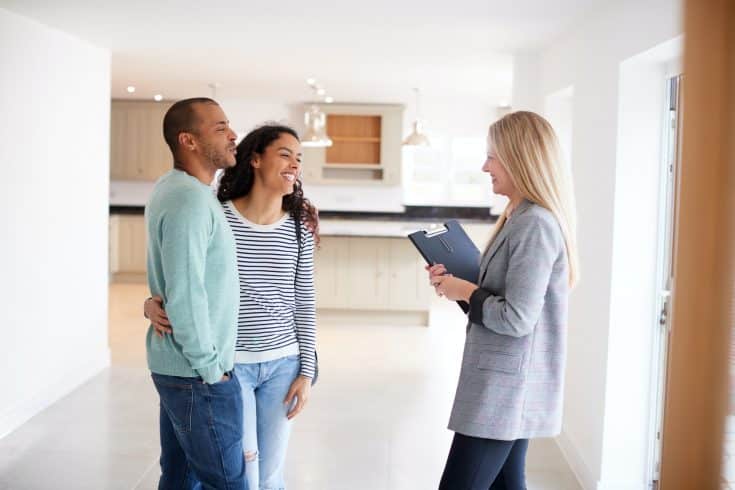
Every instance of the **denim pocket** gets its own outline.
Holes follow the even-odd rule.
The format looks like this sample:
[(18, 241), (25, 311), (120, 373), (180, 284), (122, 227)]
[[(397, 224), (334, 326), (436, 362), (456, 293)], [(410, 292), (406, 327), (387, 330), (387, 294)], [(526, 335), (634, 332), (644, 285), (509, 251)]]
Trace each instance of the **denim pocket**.
[(229, 396), (233, 393), (239, 393), (240, 389), (240, 386), (235, 374), (234, 370), (223, 373), (228, 375), (228, 379), (224, 380), (220, 380), (215, 383), (202, 385), (206, 387), (205, 390), (212, 395), (219, 396)]
[(175, 429), (180, 432), (190, 432), (192, 415), (194, 393), (192, 384), (184, 381), (180, 378), (170, 377), (166, 376), (154, 375), (153, 378), (155, 386), (159, 394), (161, 404)]
[(232, 382), (235, 376), (234, 369), (230, 371), (228, 371), (223, 373), (223, 376), (227, 375), (227, 379), (224, 380), (220, 379), (220, 380), (216, 382), (211, 384), (212, 385), (224, 385)]

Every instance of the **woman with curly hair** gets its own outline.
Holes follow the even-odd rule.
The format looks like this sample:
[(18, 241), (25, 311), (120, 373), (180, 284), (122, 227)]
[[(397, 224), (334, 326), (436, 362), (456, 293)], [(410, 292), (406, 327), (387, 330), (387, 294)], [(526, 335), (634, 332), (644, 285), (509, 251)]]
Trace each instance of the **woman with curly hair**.
[[(316, 209), (304, 196), (300, 179), (301, 163), (301, 146), (297, 133), (287, 126), (268, 124), (249, 132), (238, 145), (236, 165), (225, 170), (220, 180), (217, 195), (235, 237), (240, 287), (240, 298), (236, 345), (235, 372), (242, 387), (244, 422), (244, 446), (247, 478), (250, 489), (280, 489), (285, 487), (283, 470), (292, 419), (305, 407), (316, 372), (315, 294), (313, 280), (313, 248), (318, 239), (318, 218)], [(155, 297), (145, 301), (145, 313), (161, 336), (172, 331), (159, 297)]]

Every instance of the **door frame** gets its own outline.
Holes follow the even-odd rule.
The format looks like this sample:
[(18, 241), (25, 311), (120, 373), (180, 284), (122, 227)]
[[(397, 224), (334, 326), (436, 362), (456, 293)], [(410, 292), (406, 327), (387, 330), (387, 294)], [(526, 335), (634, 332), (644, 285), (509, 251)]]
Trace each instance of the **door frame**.
[(672, 328), (670, 341), (663, 438), (661, 484), (662, 490), (720, 487), (723, 441), (729, 394), (729, 349), (732, 327), (734, 234), (735, 226), (735, 107), (735, 3), (731, 0), (686, 0), (684, 12), (685, 43), (684, 68), (686, 79), (683, 96), (686, 115), (683, 122), (681, 175), (677, 211), (678, 216), (674, 265), (676, 282), (673, 286)]

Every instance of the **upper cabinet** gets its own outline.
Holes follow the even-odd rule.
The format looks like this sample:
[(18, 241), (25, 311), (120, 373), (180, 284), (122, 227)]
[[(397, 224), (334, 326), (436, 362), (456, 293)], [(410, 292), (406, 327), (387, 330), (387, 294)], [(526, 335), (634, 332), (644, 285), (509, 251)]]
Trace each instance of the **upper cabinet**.
[(113, 100), (111, 107), (110, 167), (111, 180), (125, 180), (154, 181), (172, 168), (172, 159), (170, 151), (164, 140), (162, 130), (163, 117), (172, 103), (162, 102), (132, 101)]
[(332, 184), (368, 184), (399, 185), (401, 172), (401, 152), (403, 105), (346, 104), (324, 104), (319, 107), (327, 115), (326, 130), (334, 144), (329, 148), (303, 148), (303, 172), (304, 180), (309, 183)]

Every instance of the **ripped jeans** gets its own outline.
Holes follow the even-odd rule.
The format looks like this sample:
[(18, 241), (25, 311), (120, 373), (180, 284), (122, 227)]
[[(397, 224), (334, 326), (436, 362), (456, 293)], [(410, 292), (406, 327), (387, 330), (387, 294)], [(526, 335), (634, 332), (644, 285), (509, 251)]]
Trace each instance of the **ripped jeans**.
[(293, 355), (271, 361), (248, 364), (235, 364), (234, 370), (242, 389), (243, 409), (243, 445), (246, 463), (246, 476), (250, 490), (285, 490), (284, 466), (291, 427), (291, 423), (286, 416), (290, 408), (284, 404), (284, 400), (292, 383), (299, 374), (300, 366), (299, 355)]

